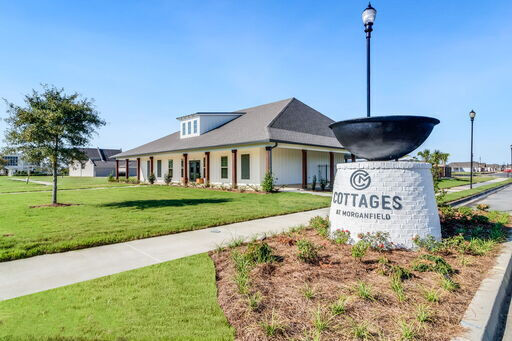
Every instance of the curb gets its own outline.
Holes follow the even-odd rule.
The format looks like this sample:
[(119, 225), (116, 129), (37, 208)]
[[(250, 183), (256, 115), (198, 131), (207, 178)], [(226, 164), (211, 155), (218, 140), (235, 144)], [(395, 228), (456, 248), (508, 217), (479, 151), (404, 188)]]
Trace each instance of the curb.
[(502, 250), (496, 259), (496, 263), (487, 276), (482, 282), (480, 286), (465, 312), (460, 324), (467, 331), (462, 335), (451, 340), (453, 341), (473, 341), (480, 340), (487, 341), (498, 340), (501, 332), (501, 320), (500, 315), (506, 312), (508, 304), (507, 298), (512, 290), (512, 235), (509, 234), (507, 242), (503, 244)]
[(499, 191), (507, 187), (508, 186), (512, 185), (511, 181), (510, 183), (504, 184), (500, 186), (486, 190), (482, 192), (474, 194), (474, 195), (455, 200), (450, 202), (446, 203), (448, 206), (452, 206), (452, 207), (467, 203), (476, 199), (481, 199), (481, 197), (487, 196), (494, 193)]

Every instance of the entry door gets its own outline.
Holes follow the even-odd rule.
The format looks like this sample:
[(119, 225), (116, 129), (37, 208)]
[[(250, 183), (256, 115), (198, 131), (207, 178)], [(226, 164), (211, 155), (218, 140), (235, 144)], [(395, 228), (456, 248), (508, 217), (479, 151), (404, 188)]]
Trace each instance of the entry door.
[(189, 177), (190, 181), (196, 181), (196, 179), (201, 177), (200, 168), (200, 161), (198, 160), (193, 160), (189, 161)]

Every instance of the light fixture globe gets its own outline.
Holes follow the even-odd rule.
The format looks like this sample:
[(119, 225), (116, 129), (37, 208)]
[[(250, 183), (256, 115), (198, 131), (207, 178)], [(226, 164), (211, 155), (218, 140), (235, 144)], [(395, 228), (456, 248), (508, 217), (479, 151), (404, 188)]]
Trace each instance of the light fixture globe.
[(470, 119), (474, 120), (473, 119), (475, 118), (476, 114), (472, 109), (471, 112), (469, 114)]
[(362, 16), (363, 23), (365, 26), (370, 25), (371, 25), (374, 23), (376, 15), (376, 10), (372, 7), (370, 3), (369, 3), (367, 8), (363, 11)]

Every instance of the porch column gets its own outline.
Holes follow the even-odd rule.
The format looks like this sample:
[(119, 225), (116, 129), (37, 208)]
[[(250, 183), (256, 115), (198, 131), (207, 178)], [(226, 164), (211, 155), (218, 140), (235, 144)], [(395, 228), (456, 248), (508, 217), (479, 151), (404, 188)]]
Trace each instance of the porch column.
[(302, 188), (305, 189), (307, 188), (307, 150), (302, 150)]
[(237, 187), (237, 151), (238, 150), (234, 149), (232, 151), (232, 187), (235, 188)]
[(266, 153), (266, 173), (272, 173), (272, 147), (265, 147)]
[(206, 184), (209, 184), (210, 182), (210, 152), (205, 152), (205, 159), (206, 163), (205, 168), (205, 173), (204, 175), (206, 179)]
[(119, 180), (119, 160), (116, 159), (116, 165), (115, 172), (116, 180)]
[(154, 157), (152, 156), (150, 156), (150, 175), (153, 174), (154, 174)]
[(352, 162), (356, 162), (356, 156), (353, 154), (351, 154), (351, 160)]
[(137, 177), (137, 181), (140, 181), (141, 169), (141, 159), (139, 158), (137, 158), (137, 173), (136, 171)]
[(184, 178), (183, 180), (185, 185), (189, 184), (188, 183), (188, 154), (186, 153), (183, 154), (184, 162), (184, 166), (183, 164), (184, 170)]
[(334, 154), (333, 152), (329, 152), (329, 164), (330, 170), (329, 168), (330, 174), (330, 187), (333, 188), (334, 184)]
[(126, 179), (129, 179), (129, 159), (125, 159), (125, 166), (126, 164), (125, 173), (126, 173), (125, 175)]

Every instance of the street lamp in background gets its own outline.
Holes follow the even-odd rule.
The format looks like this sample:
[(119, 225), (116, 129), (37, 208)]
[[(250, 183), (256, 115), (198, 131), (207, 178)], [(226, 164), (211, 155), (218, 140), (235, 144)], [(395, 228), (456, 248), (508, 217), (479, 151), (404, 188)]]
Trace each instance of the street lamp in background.
[(473, 167), (473, 125), (476, 114), (472, 109), (471, 111), (469, 114), (469, 115), (471, 122), (471, 148), (470, 167), (470, 189), (472, 189)]
[(370, 44), (371, 32), (373, 31), (372, 27), (375, 20), (376, 14), (376, 10), (372, 7), (370, 3), (369, 3), (367, 8), (363, 11), (362, 16), (363, 23), (365, 27), (367, 46), (367, 117), (370, 117)]

